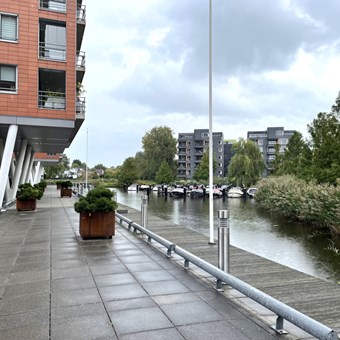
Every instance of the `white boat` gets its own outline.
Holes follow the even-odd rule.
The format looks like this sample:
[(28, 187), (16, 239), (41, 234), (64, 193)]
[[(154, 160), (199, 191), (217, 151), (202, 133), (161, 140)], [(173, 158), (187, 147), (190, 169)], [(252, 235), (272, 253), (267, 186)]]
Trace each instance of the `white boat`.
[(228, 192), (227, 194), (228, 198), (241, 198), (243, 195), (243, 190), (241, 188), (237, 187), (232, 187)]
[(186, 192), (184, 189), (185, 188), (174, 188), (170, 193), (169, 191), (170, 196), (176, 198), (181, 198), (185, 196)]
[(136, 184), (132, 184), (126, 189), (129, 191), (138, 191), (138, 185)]
[(150, 188), (150, 186), (148, 185), (140, 185), (139, 190), (146, 190)]
[(247, 191), (247, 195), (250, 197), (254, 197), (256, 193), (258, 190), (257, 188), (248, 188)]

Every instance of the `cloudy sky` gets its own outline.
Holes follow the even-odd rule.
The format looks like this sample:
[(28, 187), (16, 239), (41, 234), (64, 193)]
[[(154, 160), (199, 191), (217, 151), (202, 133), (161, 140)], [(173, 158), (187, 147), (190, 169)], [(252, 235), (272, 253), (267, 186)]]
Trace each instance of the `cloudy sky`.
[[(209, 128), (209, 88), (208, 84), (209, 20), (209, 0), (84, 0), (87, 10), (87, 24), (82, 48), (86, 53), (86, 74), (84, 80), (86, 92), (86, 120), (70, 148), (65, 150), (70, 159), (88, 160), (90, 167), (102, 162), (105, 166), (119, 166), (127, 158), (142, 150), (141, 140), (144, 134), (156, 126), (166, 125), (172, 129), (176, 138), (180, 132), (193, 132), (194, 128)], [(247, 130), (264, 130), (270, 126), (282, 126), (286, 129), (295, 129), (306, 135), (307, 127), (320, 111), (329, 111), (340, 89), (339, 79), (340, 63), (340, 2), (336, 0), (213, 0), (213, 131), (222, 131), (226, 139), (246, 138)]]

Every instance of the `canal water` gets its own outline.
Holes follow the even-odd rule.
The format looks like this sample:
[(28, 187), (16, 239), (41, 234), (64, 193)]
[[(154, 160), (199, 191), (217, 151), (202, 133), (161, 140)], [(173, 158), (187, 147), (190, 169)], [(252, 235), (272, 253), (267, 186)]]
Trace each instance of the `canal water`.
[[(230, 213), (230, 236), (231, 244), (237, 247), (308, 274), (334, 282), (340, 283), (340, 254), (330, 248), (340, 249), (340, 238), (332, 240), (325, 235), (317, 234), (311, 237), (309, 227), (305, 225), (288, 221), (258, 209), (253, 199), (223, 198), (214, 199), (214, 214), (215, 234), (217, 239), (218, 220), (217, 216), (218, 210), (228, 209)], [(195, 199), (189, 198), (183, 199), (160, 196), (151, 191), (148, 202), (148, 212), (161, 218), (194, 230), (209, 237), (209, 199)], [(141, 210), (141, 197), (146, 192), (126, 192), (116, 189), (117, 202)]]

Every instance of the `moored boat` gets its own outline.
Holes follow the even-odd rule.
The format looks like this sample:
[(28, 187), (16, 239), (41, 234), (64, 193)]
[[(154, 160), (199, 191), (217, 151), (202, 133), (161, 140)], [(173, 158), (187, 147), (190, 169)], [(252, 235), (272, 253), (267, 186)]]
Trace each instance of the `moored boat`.
[(126, 189), (129, 191), (138, 191), (138, 185), (136, 184), (132, 184)]
[(248, 196), (253, 198), (258, 190), (257, 188), (248, 188), (247, 190), (247, 194)]
[(228, 192), (227, 194), (228, 198), (239, 198), (243, 197), (243, 190), (239, 187), (232, 187)]

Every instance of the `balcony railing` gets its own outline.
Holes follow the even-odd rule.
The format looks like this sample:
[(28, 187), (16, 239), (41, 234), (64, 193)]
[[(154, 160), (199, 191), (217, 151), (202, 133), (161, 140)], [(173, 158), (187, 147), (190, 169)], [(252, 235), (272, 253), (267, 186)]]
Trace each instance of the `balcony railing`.
[(42, 42), (39, 42), (39, 58), (44, 59), (58, 61), (65, 61), (66, 59), (66, 46)]
[(40, 8), (54, 11), (62, 12), (66, 12), (66, 0), (40, 0)]
[(77, 54), (76, 60), (76, 64), (77, 68), (85, 69), (85, 52), (81, 51), (78, 51)]
[(86, 102), (86, 98), (84, 97), (77, 97), (76, 104), (76, 118), (79, 119), (84, 119), (85, 117)]
[(77, 7), (77, 22), (80, 23), (85, 23), (86, 21), (86, 7), (85, 5), (81, 5)]
[(38, 102), (38, 107), (41, 108), (48, 109), (61, 110), (65, 110), (66, 106), (65, 95), (65, 93), (61, 92), (43, 91), (39, 91)]

